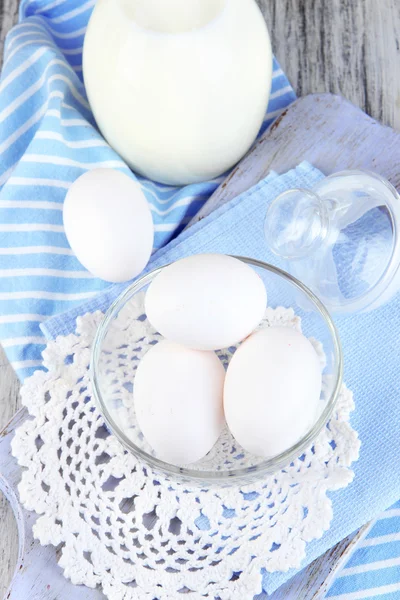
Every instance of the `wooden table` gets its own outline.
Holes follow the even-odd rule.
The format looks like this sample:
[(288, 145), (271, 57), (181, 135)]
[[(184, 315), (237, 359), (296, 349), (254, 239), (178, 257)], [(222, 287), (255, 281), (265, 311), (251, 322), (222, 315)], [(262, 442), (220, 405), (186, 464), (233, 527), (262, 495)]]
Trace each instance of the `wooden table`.
[[(257, 0), (262, 9), (270, 29), (274, 50), (283, 67), (299, 95), (315, 92), (329, 91), (342, 94), (375, 118), (400, 130), (400, 3), (396, 0)], [(4, 499), (0, 497), (0, 599), (9, 583), (15, 566), (17, 552), (17, 532), (12, 513)], [(19, 407), (18, 382), (4, 354), (0, 352), (0, 431)], [(18, 0), (0, 0), (0, 63), (4, 37), (17, 18)]]

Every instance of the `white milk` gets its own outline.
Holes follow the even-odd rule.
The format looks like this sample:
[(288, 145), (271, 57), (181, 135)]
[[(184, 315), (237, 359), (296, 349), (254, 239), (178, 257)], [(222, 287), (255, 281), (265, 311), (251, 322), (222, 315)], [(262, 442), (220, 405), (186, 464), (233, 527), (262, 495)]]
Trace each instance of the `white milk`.
[(235, 164), (251, 146), (263, 121), (270, 91), (272, 68), (272, 55), (269, 37), (264, 20), (254, 0), (98, 0), (86, 33), (83, 62), (86, 89), (98, 125), (107, 140), (135, 171), (155, 180), (171, 184), (199, 182), (219, 175)]

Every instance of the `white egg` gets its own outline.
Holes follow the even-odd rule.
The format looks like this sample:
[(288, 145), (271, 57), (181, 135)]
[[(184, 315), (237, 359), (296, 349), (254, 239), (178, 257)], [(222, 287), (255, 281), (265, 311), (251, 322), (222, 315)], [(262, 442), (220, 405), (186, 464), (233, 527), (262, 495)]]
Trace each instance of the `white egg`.
[(236, 258), (220, 254), (199, 254), (182, 259), (164, 268), (151, 283), (145, 297), (145, 310), (150, 323), (166, 338), (195, 349), (204, 350), (214, 350), (231, 346), (236, 344), (250, 334), (259, 324), (265, 312), (267, 296), (263, 281), (251, 267)]
[(72, 184), (65, 198), (63, 211), (64, 229), (71, 248), (82, 265), (97, 277), (106, 281), (115, 282), (128, 281), (141, 273), (150, 258), (153, 245), (154, 230), (151, 213), (146, 199), (138, 183), (125, 174), (111, 169), (95, 169), (85, 173)]
[(145, 438), (155, 452), (157, 458), (175, 465), (194, 463), (204, 457), (211, 449), (219, 437), (224, 423), (223, 412), (223, 388), (225, 373), (222, 363), (214, 353), (192, 350), (167, 340), (163, 340), (152, 348), (143, 358), (139, 364), (134, 381), (134, 404), (138, 423)]
[(300, 333), (288, 327), (264, 328), (249, 337), (238, 349), (232, 358), (227, 371), (224, 389), (224, 405), (226, 421), (233, 435), (242, 447), (252, 454), (265, 457), (272, 457), (288, 449), (302, 437), (315, 422), (322, 384), (321, 365), (318, 355), (309, 340)]

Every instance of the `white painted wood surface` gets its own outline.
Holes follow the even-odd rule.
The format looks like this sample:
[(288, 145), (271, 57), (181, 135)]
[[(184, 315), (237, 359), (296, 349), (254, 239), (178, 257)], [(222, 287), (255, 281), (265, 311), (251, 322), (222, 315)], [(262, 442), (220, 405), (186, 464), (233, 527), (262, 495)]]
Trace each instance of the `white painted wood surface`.
[[(329, 91), (341, 93), (377, 119), (400, 129), (400, 2), (395, 0), (294, 0), (257, 0), (263, 11), (270, 29), (274, 50), (299, 95), (315, 92)], [(0, 492), (0, 599), (10, 581), (17, 556), (17, 530), (10, 506)], [(0, 431), (15, 412), (19, 405), (17, 380), (3, 353), (0, 352)], [(0, 0), (0, 60), (1, 64), (4, 37), (17, 18), (19, 0)]]
[(308, 161), (327, 175), (341, 170), (363, 168), (375, 171), (388, 179), (396, 188), (400, 189), (399, 149), (400, 133), (389, 127), (379, 123), (357, 108), (341, 96), (329, 94), (316, 94), (300, 98), (285, 111), (278, 118), (250, 152), (241, 161), (198, 213), (192, 222), (196, 222), (264, 178), (271, 170), (282, 173), (304, 161)]
[[(9, 503), (2, 493), (0, 488), (0, 598), (2, 598), (10, 581), (16, 564), (18, 551), (18, 543), (17, 528), (14, 516)], [(12, 368), (9, 363), (2, 349), (0, 347), (0, 432), (18, 409), (20, 404), (19, 397), (19, 383)], [(0, 472), (3, 470), (0, 462)]]
[(343, 95), (351, 102), (382, 123), (400, 130), (400, 0), (257, 0), (270, 27), (273, 49), (299, 96), (315, 93), (329, 92)]

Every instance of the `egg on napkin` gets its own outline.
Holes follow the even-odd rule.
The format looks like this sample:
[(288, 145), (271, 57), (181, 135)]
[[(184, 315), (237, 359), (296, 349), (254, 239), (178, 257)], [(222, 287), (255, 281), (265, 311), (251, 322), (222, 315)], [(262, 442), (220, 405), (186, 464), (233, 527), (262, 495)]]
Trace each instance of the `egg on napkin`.
[(287, 327), (273, 327), (263, 329), (252, 335), (240, 346), (233, 356), (227, 370), (224, 388), (224, 407), (226, 420), (231, 432), (240, 445), (251, 454), (271, 458), (288, 449), (300, 439), (315, 422), (321, 391), (322, 381), (321, 364), (318, 356), (310, 341), (303, 335), (297, 331)]
[(154, 230), (150, 208), (139, 184), (122, 172), (110, 169), (99, 168), (86, 172), (71, 185), (64, 202), (63, 213), (64, 229), (71, 248), (82, 265), (95, 276), (110, 282), (125, 282), (140, 274), (149, 260), (153, 248)]
[(267, 294), (263, 281), (251, 267), (236, 258), (220, 254), (198, 254), (179, 260), (164, 268), (151, 283), (145, 296), (145, 310), (147, 317), (154, 328), (166, 338), (191, 348), (201, 350), (214, 350), (233, 346), (245, 338), (257, 327), (264, 315), (267, 301)]
[(134, 381), (134, 404), (138, 423), (145, 438), (155, 452), (157, 458), (175, 465), (194, 463), (204, 457), (211, 449), (219, 437), (224, 423), (223, 410), (223, 390), (225, 371), (221, 362), (213, 352), (203, 352), (187, 348), (168, 340), (163, 340), (151, 348), (139, 363)]

